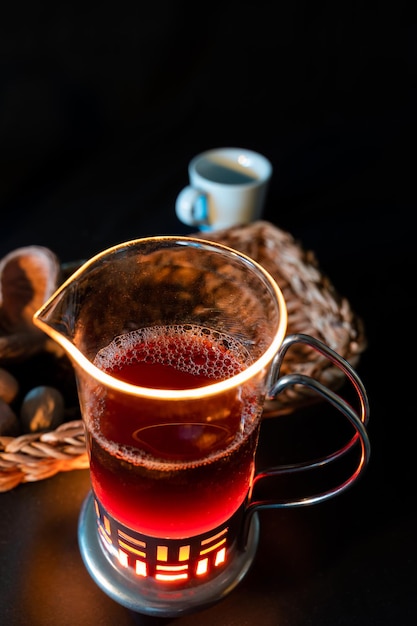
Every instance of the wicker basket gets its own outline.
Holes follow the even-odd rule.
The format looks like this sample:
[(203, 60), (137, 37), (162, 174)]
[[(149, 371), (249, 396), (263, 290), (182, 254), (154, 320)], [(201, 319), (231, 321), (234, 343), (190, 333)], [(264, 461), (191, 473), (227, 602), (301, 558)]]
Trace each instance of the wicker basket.
[[(221, 242), (246, 254), (260, 263), (274, 276), (284, 295), (288, 311), (288, 333), (305, 333), (320, 339), (355, 367), (367, 345), (362, 321), (352, 310), (348, 301), (339, 295), (329, 280), (321, 273), (314, 253), (303, 249), (290, 234), (263, 220), (249, 225), (211, 233), (199, 233), (198, 237)], [(7, 491), (20, 483), (37, 481), (51, 476), (59, 472), (88, 467), (82, 419), (74, 419), (63, 424), (54, 431), (22, 435), (17, 437), (0, 437), (0, 491)], [(331, 389), (336, 390), (344, 383), (344, 375), (326, 359), (304, 344), (297, 344), (288, 351), (283, 363), (282, 374), (300, 372), (314, 377)], [(317, 397), (306, 389), (297, 387), (284, 391), (275, 401), (266, 403), (264, 417), (270, 417), (288, 413), (317, 401)]]

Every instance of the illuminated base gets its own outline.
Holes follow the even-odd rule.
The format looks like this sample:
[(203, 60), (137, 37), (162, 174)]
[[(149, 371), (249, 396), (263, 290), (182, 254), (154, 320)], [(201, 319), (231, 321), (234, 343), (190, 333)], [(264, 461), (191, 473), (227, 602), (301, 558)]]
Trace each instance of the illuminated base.
[(179, 591), (165, 587), (152, 580), (126, 577), (114, 566), (106, 556), (101, 546), (97, 530), (97, 523), (93, 497), (91, 492), (85, 500), (81, 510), (78, 529), (78, 537), (81, 554), (85, 565), (91, 576), (99, 587), (115, 601), (131, 610), (148, 615), (168, 617), (175, 617), (203, 609), (221, 600), (235, 588), (247, 573), (255, 556), (259, 538), (259, 525), (257, 514), (253, 515), (246, 551), (236, 551), (230, 563), (215, 577), (206, 582)]

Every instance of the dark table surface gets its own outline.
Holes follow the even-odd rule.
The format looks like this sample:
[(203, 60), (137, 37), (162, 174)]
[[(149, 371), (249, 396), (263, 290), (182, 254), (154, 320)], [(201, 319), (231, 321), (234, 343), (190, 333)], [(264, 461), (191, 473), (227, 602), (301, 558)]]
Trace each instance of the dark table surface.
[[(89, 490), (88, 470), (76, 470), (33, 483), (22, 484), (0, 495), (0, 623), (5, 626), (125, 625), (163, 623), (238, 626), (407, 626), (417, 624), (417, 517), (415, 503), (415, 272), (415, 237), (412, 215), (416, 205), (413, 178), (415, 91), (415, 27), (402, 10), (357, 15), (337, 8), (317, 13), (300, 3), (281, 11), (279, 21), (267, 12), (240, 10), (236, 29), (235, 2), (225, 2), (202, 22), (184, 21), (171, 8), (159, 26), (159, 3), (142, 11), (86, 13), (81, 24), (76, 14), (56, 10), (47, 23), (32, 12), (13, 16), (3, 41), (2, 66), (0, 209), (0, 258), (18, 246), (44, 244), (56, 252), (62, 262), (86, 258), (118, 242), (152, 234), (191, 233), (175, 216), (174, 199), (187, 180), (187, 163), (192, 156), (209, 147), (235, 145), (261, 151), (272, 161), (274, 172), (263, 217), (292, 233), (305, 248), (314, 250), (323, 271), (364, 322), (369, 345), (356, 366), (370, 397), (371, 415), (369, 426), (372, 454), (366, 473), (352, 489), (327, 503), (308, 508), (260, 513), (260, 542), (253, 565), (241, 584), (223, 601), (194, 615), (164, 620), (136, 614), (113, 601), (96, 586), (83, 565), (77, 540), (79, 510)], [(264, 423), (259, 454), (273, 457), (279, 426), (274, 419)], [(242, 45), (250, 40), (250, 53), (242, 67)]]

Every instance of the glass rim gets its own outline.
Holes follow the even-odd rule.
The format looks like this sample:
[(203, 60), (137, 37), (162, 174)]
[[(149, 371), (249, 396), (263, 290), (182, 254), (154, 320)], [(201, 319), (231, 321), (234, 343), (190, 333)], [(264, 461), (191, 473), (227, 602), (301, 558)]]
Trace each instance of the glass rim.
[[(41, 307), (33, 314), (33, 322), (62, 347), (75, 364), (100, 384), (120, 392), (139, 397), (162, 400), (186, 400), (207, 397), (224, 392), (242, 385), (268, 367), (276, 355), (286, 334), (288, 317), (285, 299), (279, 286), (270, 273), (259, 263), (244, 253), (221, 243), (203, 239), (194, 236), (157, 235), (134, 239), (116, 244), (96, 254), (86, 261), (67, 278)], [(269, 289), (277, 304), (279, 317), (276, 331), (266, 350), (252, 363), (242, 371), (221, 381), (190, 389), (159, 389), (134, 385), (118, 379), (102, 370), (92, 363), (75, 344), (42, 318), (53, 303), (66, 288), (90, 268), (104, 258), (127, 249), (150, 243), (192, 247), (221, 253), (245, 263), (264, 283)]]

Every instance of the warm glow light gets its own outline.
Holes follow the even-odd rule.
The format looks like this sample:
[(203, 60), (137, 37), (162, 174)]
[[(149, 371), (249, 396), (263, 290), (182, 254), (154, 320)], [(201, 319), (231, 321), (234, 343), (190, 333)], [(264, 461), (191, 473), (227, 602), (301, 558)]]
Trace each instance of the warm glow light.
[(207, 558), (200, 560), (197, 565), (196, 574), (196, 575), (200, 576), (206, 574), (208, 570), (208, 559)]
[[(113, 521), (111, 516), (103, 515), (103, 510), (98, 506), (100, 514), (99, 522), (97, 526), (99, 535), (104, 548), (110, 553), (120, 567), (124, 569), (132, 569), (138, 577), (151, 578), (156, 581), (169, 583), (187, 581), (193, 578), (200, 578), (207, 577), (215, 568), (219, 568), (228, 560), (227, 547), (229, 527), (226, 526), (204, 538), (199, 538), (199, 546), (195, 545), (196, 555), (193, 551), (193, 544), (178, 541), (173, 545), (167, 540), (160, 539), (163, 543), (150, 545), (144, 536), (137, 536), (119, 528), (113, 528)], [(112, 541), (116, 532), (117, 542)]]
[(171, 240), (176, 243), (199, 245), (212, 250), (218, 249), (227, 250), (233, 255), (237, 254), (248, 262), (267, 282), (277, 301), (278, 309), (280, 314), (276, 331), (268, 347), (259, 358), (246, 368), (229, 378), (202, 387), (185, 389), (155, 389), (133, 385), (116, 378), (97, 367), (87, 358), (65, 334), (55, 328), (42, 317), (58, 296), (90, 268), (108, 255), (121, 249), (126, 244), (119, 244), (101, 252), (87, 261), (67, 279), (33, 316), (33, 324), (45, 332), (64, 349), (69, 357), (88, 375), (98, 384), (135, 397), (156, 399), (183, 400), (214, 396), (244, 384), (255, 377), (266, 368), (268, 368), (279, 350), (286, 334), (288, 317), (286, 303), (283, 294), (273, 278), (264, 267), (243, 253), (234, 251), (221, 244), (195, 238), (191, 239), (166, 236), (161, 236), (157, 238), (162, 242)]
[(166, 546), (158, 546), (157, 549), (157, 560), (162, 561), (167, 561), (168, 557), (168, 547)]
[(122, 541), (119, 541), (119, 546), (120, 546), (133, 554), (143, 557), (146, 557), (146, 553), (141, 550), (136, 549)]
[(98, 529), (101, 536), (105, 541), (108, 545), (112, 545), (112, 543), (111, 539), (104, 530), (102, 526), (98, 526)]
[(179, 574), (162, 574), (160, 573), (155, 575), (155, 580), (168, 581), (185, 580), (189, 577), (187, 573)]
[(180, 547), (178, 560), (181, 561), (185, 561), (189, 559), (190, 553), (190, 547), (189, 545), (185, 545)]
[(226, 541), (226, 537), (219, 542), (205, 549), (200, 551), (200, 555), (206, 554), (216, 549), (220, 546), (224, 544)]
[(111, 533), (111, 528), (109, 520), (105, 515), (103, 520), (104, 524), (104, 527), (107, 534), (110, 535)]
[(221, 548), (216, 555), (215, 562), (215, 566), (219, 566), (221, 564), (225, 562), (226, 550), (225, 548)]
[(147, 575), (147, 567), (146, 562), (140, 560), (136, 560), (136, 574), (140, 576), (146, 577)]
[(156, 569), (158, 570), (167, 571), (183, 571), (188, 569), (188, 565), (180, 565), (174, 566), (164, 565), (156, 565)]

